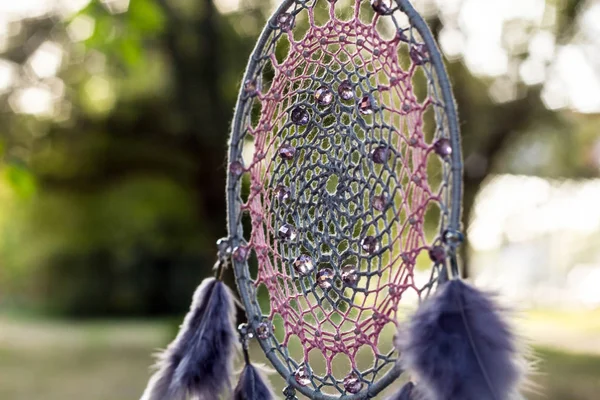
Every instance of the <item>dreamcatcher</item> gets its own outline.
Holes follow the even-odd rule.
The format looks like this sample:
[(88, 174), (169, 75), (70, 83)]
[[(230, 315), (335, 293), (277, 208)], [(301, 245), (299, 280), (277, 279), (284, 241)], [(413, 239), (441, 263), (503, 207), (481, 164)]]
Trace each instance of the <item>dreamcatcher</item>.
[[(373, 399), (406, 370), (410, 379), (393, 398), (443, 400), (504, 400), (514, 392), (519, 376), (514, 338), (491, 298), (460, 280), (456, 254), (463, 237), (460, 232), (461, 164), (459, 129), (452, 93), (439, 51), (425, 23), (407, 0), (285, 0), (267, 23), (249, 60), (235, 112), (230, 142), (227, 189), (229, 237), (220, 241), (216, 277), (203, 281), (176, 340), (165, 351), (142, 399), (146, 400), (217, 399), (227, 392), (238, 333), (246, 363), (233, 394), (233, 399), (264, 400), (276, 398), (267, 381), (249, 360), (248, 341), (257, 340), (273, 366), (286, 382), (285, 399), (303, 395), (313, 399)], [(248, 323), (234, 331), (234, 298), (220, 279), (225, 267), (232, 266)], [(399, 322), (412, 298), (420, 304), (409, 322)], [(426, 265), (426, 279), (419, 279)]]

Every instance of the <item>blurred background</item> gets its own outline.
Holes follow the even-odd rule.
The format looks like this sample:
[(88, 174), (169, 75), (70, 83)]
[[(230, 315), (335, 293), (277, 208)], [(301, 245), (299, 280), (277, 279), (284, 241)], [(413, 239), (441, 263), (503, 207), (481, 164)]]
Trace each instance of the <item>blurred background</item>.
[[(122, 400), (139, 398), (149, 374), (152, 352), (171, 340), (197, 284), (209, 274), (215, 257), (215, 240), (225, 235), (225, 173), (228, 130), (241, 77), (255, 40), (277, 2), (265, 0), (0, 0), (0, 400)], [(465, 161), (464, 220), (469, 239), (463, 255), (466, 275), (484, 286), (499, 290), (519, 311), (519, 330), (530, 338), (538, 360), (529, 399), (598, 400), (600, 384), (600, 0), (414, 0), (414, 4), (428, 20), (446, 58), (460, 113)]]

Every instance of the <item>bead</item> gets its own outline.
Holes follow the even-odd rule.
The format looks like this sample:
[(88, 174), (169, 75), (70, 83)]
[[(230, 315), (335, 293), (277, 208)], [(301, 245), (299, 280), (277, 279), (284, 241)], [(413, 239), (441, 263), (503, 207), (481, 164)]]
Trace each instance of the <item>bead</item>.
[(377, 196), (373, 196), (371, 203), (374, 209), (379, 211), (383, 211), (387, 208), (389, 204), (389, 199), (386, 193)]
[(221, 238), (216, 242), (219, 255), (222, 256), (226, 256), (230, 255), (232, 250), (228, 238)]
[(235, 248), (234, 249), (232, 253), (232, 257), (235, 261), (242, 262), (246, 261), (248, 257), (250, 250), (248, 247), (244, 246), (239, 246)]
[(264, 321), (258, 324), (255, 330), (256, 334), (258, 338), (264, 340), (268, 338), (270, 336), (271, 332), (270, 324)]
[(279, 156), (283, 159), (288, 161), (293, 159), (295, 155), (296, 151), (296, 148), (288, 144), (283, 144), (279, 149)]
[(351, 85), (348, 81), (344, 81), (339, 85), (338, 89), (338, 93), (343, 100), (349, 100), (353, 98), (354, 98), (354, 93)]
[(361, 100), (359, 104), (359, 110), (361, 114), (367, 115), (372, 114), (374, 110), (373, 109), (373, 104), (372, 100), (370, 96), (364, 96)]
[(376, 252), (379, 248), (379, 244), (376, 238), (372, 236), (368, 236), (361, 240), (361, 247), (363, 251), (369, 254), (372, 254)]
[(332, 102), (334, 98), (333, 92), (326, 86), (322, 86), (316, 90), (315, 93), (315, 98), (318, 104), (321, 105), (326, 106), (332, 103)]
[(384, 164), (389, 160), (390, 156), (390, 152), (391, 152), (389, 148), (385, 146), (377, 146), (371, 153), (371, 157), (374, 163), (379, 164)]
[(429, 249), (429, 256), (431, 260), (437, 264), (438, 263), (442, 263), (445, 261), (446, 253), (444, 247), (437, 245), (438, 246), (434, 246)]
[(297, 233), (294, 227), (289, 224), (284, 224), (279, 230), (278, 232), (279, 238), (285, 241), (292, 241), (296, 239), (297, 235)]
[(298, 257), (297, 257), (293, 264), (294, 268), (298, 274), (304, 276), (310, 274), (314, 270), (314, 266), (313, 262), (312, 257), (306, 254), (302, 254)]
[(341, 272), (341, 277), (344, 283), (348, 286), (355, 286), (359, 280), (359, 278), (358, 274), (354, 265), (346, 265), (342, 267)]
[(302, 386), (306, 386), (310, 384), (311, 382), (309, 374), (305, 366), (301, 364), (297, 369), (294, 376), (297, 383)]
[(390, 15), (392, 11), (390, 6), (388, 4), (387, 5), (385, 0), (370, 0), (370, 3), (373, 9), (377, 14), (382, 15)]
[(283, 30), (285, 30), (285, 31), (289, 30), (293, 27), (294, 23), (294, 19), (293, 16), (289, 13), (285, 12), (280, 14), (279, 14), (276, 19), (277, 26)]
[(280, 203), (288, 203), (291, 197), (291, 193), (290, 189), (283, 185), (278, 185), (275, 190), (275, 196)]
[(363, 386), (363, 384), (360, 379), (356, 373), (353, 372), (347, 376), (343, 381), (344, 387), (348, 393), (354, 394), (359, 393)]
[(334, 269), (328, 268), (326, 267), (319, 270), (316, 276), (316, 280), (319, 287), (323, 289), (328, 289), (332, 287), (333, 285), (333, 279), (335, 274), (333, 270)]
[(303, 107), (301, 106), (297, 106), (292, 109), (291, 114), (291, 119), (293, 123), (300, 126), (307, 125), (310, 120), (310, 116), (309, 112)]
[(238, 161), (235, 161), (231, 163), (229, 169), (230, 171), (233, 176), (237, 177), (241, 176), (244, 172), (244, 167), (242, 163)]
[(452, 153), (452, 148), (450, 140), (446, 138), (441, 138), (434, 143), (433, 148), (435, 152), (435, 153), (441, 157), (446, 157), (451, 155)]
[(255, 95), (257, 92), (258, 87), (256, 79), (252, 79), (250, 80), (245, 81), (244, 86), (244, 92), (248, 95)]
[(416, 45), (410, 47), (409, 54), (411, 59), (415, 65), (419, 66), (425, 64), (427, 61), (425, 49), (426, 48), (422, 45), (416, 44)]

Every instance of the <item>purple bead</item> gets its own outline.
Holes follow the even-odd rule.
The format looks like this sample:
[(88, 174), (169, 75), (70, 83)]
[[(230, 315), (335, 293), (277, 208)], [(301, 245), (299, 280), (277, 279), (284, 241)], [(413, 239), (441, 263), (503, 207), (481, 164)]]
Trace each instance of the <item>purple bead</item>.
[(279, 155), (282, 159), (287, 160), (291, 160), (294, 158), (296, 151), (295, 147), (292, 146), (288, 144), (283, 144), (279, 149)]
[(245, 93), (249, 95), (253, 95), (256, 94), (257, 90), (257, 81), (253, 79), (251, 80), (247, 80), (244, 84), (244, 89)]
[(418, 66), (421, 65), (425, 64), (427, 61), (426, 53), (425, 48), (423, 45), (415, 44), (417, 45), (411, 46), (409, 53), (410, 57), (414, 64)]
[(236, 176), (237, 177), (241, 176), (244, 172), (244, 167), (242, 163), (238, 161), (235, 161), (231, 163), (229, 168), (232, 175)]
[(286, 12), (279, 14), (276, 19), (277, 25), (280, 28), (285, 31), (289, 30), (293, 27), (294, 23), (294, 17), (289, 13)]
[(379, 244), (376, 238), (372, 236), (368, 236), (361, 240), (361, 249), (365, 252), (369, 254), (372, 254), (376, 252), (379, 248)]
[(316, 276), (316, 280), (319, 287), (323, 289), (327, 289), (331, 288), (333, 284), (333, 280), (335, 273), (332, 268), (328, 268), (327, 267), (319, 270)]
[(305, 366), (301, 365), (302, 366), (299, 366), (295, 372), (294, 376), (297, 383), (302, 386), (306, 386), (310, 384), (311, 382), (309, 374)]
[(345, 378), (343, 382), (344, 386), (344, 387), (348, 393), (354, 394), (359, 393), (362, 388), (363, 388), (363, 384), (360, 379), (356, 373), (353, 372)]
[(352, 287), (356, 285), (359, 280), (359, 277), (355, 266), (353, 265), (346, 265), (342, 267), (341, 272), (341, 277), (343, 281), (347, 286), (351, 286)]
[(280, 203), (288, 203), (291, 197), (291, 193), (290, 189), (283, 185), (278, 185), (275, 190), (275, 195), (277, 199)]
[(370, 96), (364, 96), (361, 100), (359, 104), (359, 110), (362, 114), (367, 115), (372, 114), (373, 112), (373, 106), (372, 101)]
[(370, 3), (374, 11), (380, 15), (387, 15), (391, 14), (391, 8), (388, 4), (387, 5), (385, 0), (370, 0)]
[(354, 93), (351, 85), (349, 81), (344, 81), (339, 85), (338, 89), (338, 93), (342, 100), (349, 100), (353, 98), (354, 98)]
[(432, 261), (437, 264), (439, 263), (443, 263), (445, 260), (446, 256), (446, 252), (444, 248), (444, 247), (438, 245), (431, 247), (429, 250), (429, 256)]
[(451, 155), (452, 153), (452, 148), (450, 140), (446, 138), (441, 138), (435, 142), (433, 146), (435, 153), (441, 157), (446, 157)]
[(298, 274), (304, 276), (310, 274), (314, 270), (314, 266), (313, 262), (312, 257), (306, 254), (302, 254), (298, 257), (297, 257), (293, 264), (294, 268)]
[(309, 112), (303, 107), (301, 106), (297, 106), (292, 109), (291, 114), (291, 118), (292, 122), (296, 125), (307, 125), (310, 120), (310, 116)]
[(318, 104), (321, 105), (326, 106), (332, 103), (334, 96), (332, 91), (326, 86), (320, 86), (315, 92), (315, 98)]
[(270, 335), (271, 333), (270, 324), (266, 322), (263, 321), (258, 324), (255, 331), (258, 338), (262, 339), (263, 340), (267, 339)]
[(388, 194), (383, 193), (383, 194), (378, 196), (374, 196), (372, 199), (372, 206), (374, 209), (379, 211), (383, 211), (388, 207), (389, 203), (389, 199), (387, 195)]
[(295, 228), (289, 224), (285, 224), (278, 230), (278, 235), (281, 240), (288, 241), (294, 241), (297, 236), (297, 234)]
[(379, 164), (386, 164), (390, 157), (390, 150), (388, 147), (384, 146), (378, 146), (378, 147), (374, 149), (371, 153), (371, 157), (374, 163)]
[(242, 262), (247, 260), (250, 250), (248, 247), (244, 246), (237, 246), (233, 251), (232, 256), (235, 261)]

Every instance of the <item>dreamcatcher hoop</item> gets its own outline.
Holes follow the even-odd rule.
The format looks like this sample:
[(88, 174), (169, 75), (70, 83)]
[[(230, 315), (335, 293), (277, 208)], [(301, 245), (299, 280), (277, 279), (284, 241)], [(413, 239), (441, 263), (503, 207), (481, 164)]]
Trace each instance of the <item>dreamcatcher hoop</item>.
[[(439, 51), (427, 26), (407, 0), (371, 0), (285, 0), (269, 21), (250, 59), (236, 107), (230, 145), (227, 187), (229, 237), (220, 240), (215, 277), (205, 279), (195, 292), (192, 305), (176, 338), (162, 354), (141, 400), (214, 399), (230, 391), (236, 343), (234, 296), (221, 279), (227, 266), (232, 264), (248, 323), (237, 328), (245, 360), (232, 400), (275, 400), (269, 382), (251, 362), (247, 343), (256, 337), (270, 362), (286, 381), (285, 400), (297, 400), (296, 391), (315, 400), (358, 400), (375, 398), (405, 370), (419, 382), (408, 381), (393, 398), (439, 400), (508, 400), (518, 393), (525, 364), (514, 333), (493, 296), (460, 280), (456, 251), (463, 238), (460, 229), (462, 166), (457, 116), (448, 78)], [(420, 303), (408, 322), (399, 323), (399, 308), (412, 293)], [(416, 271), (420, 259), (431, 272), (426, 282), (418, 282)], [(336, 6), (344, 1), (353, 2), (352, 16), (343, 18)], [(431, 218), (439, 223), (434, 234), (424, 223)], [(393, 27), (392, 36), (386, 39), (383, 21)], [(398, 333), (393, 344), (385, 329)], [(268, 305), (258, 297), (264, 287)], [(307, 29), (302, 29), (302, 16), (306, 17)], [(279, 45), (288, 43), (287, 54)]]
[[(250, 330), (254, 332), (267, 357), (274, 367), (294, 389), (313, 399), (327, 400), (340, 399), (348, 400), (371, 398), (388, 386), (402, 373), (401, 367), (396, 363), (384, 376), (369, 384), (367, 389), (353, 394), (334, 395), (322, 393), (319, 388), (304, 386), (294, 376), (294, 368), (299, 368), (283, 361), (275, 352), (271, 337), (260, 334), (266, 329), (263, 323), (264, 317), (256, 297), (256, 292), (250, 287), (252, 280), (247, 260), (249, 250), (245, 239), (241, 215), (249, 210), (242, 200), (242, 171), (246, 171), (242, 162), (244, 149), (244, 138), (248, 132), (248, 123), (253, 103), (256, 98), (256, 87), (261, 85), (256, 76), (261, 75), (260, 69), (265, 47), (273, 44), (275, 35), (281, 35), (282, 16), (293, 19), (317, 1), (309, 0), (285, 0), (272, 16), (260, 36), (247, 66), (234, 115), (229, 154), (229, 173), (227, 183), (227, 190), (229, 246), (233, 249), (233, 266), (240, 295), (247, 314)], [(412, 28), (418, 34), (427, 53), (427, 63), (431, 65), (434, 74), (435, 84), (439, 89), (444, 125), (436, 127), (442, 131), (441, 135), (448, 138), (451, 149), (448, 154), (450, 182), (450, 206), (446, 228), (442, 234), (445, 253), (443, 259), (438, 259), (436, 265), (444, 265), (449, 260), (453, 275), (458, 277), (458, 268), (456, 260), (456, 248), (460, 241), (460, 222), (462, 187), (462, 164), (459, 128), (455, 106), (449, 80), (439, 51), (427, 24), (407, 0), (396, 0), (397, 9), (390, 9), (380, 16), (392, 16), (399, 11), (408, 17), (412, 37)], [(440, 281), (446, 278), (442, 267)], [(361, 2), (357, 1), (355, 5), (359, 7)], [(406, 32), (398, 30), (399, 35)]]

